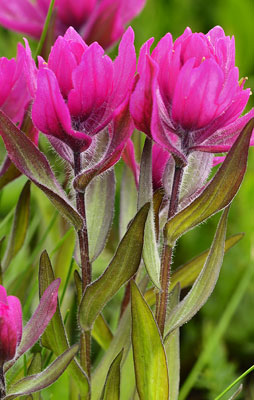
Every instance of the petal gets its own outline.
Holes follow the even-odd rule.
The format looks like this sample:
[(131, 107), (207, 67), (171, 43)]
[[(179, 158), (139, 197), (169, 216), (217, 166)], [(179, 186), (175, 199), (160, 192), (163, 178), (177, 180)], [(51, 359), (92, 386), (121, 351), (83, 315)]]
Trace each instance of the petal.
[(192, 68), (196, 59), (190, 59), (184, 65), (179, 74), (172, 105), (172, 119), (183, 128), (192, 130), (197, 129), (206, 125), (211, 121), (216, 114), (217, 108), (217, 101), (218, 95), (221, 90), (223, 83), (223, 73), (217, 64), (212, 59), (205, 60), (198, 68)]
[(17, 338), (16, 327), (8, 306), (0, 302), (0, 366), (2, 366), (4, 362), (8, 361), (14, 358), (16, 350)]
[(155, 143), (153, 146), (152, 151), (152, 175), (153, 187), (154, 191), (159, 188), (162, 187), (162, 179), (165, 168), (167, 163), (170, 156), (169, 152), (165, 150), (160, 146)]
[(0, 5), (0, 23), (4, 26), (9, 29), (28, 34), (32, 36), (37, 39), (39, 39), (43, 28), (44, 21), (46, 17), (46, 13), (37, 6), (28, 0), (11, 0), (13, 1), (5, 0), (1, 0)]
[(36, 127), (44, 133), (55, 137), (63, 141), (75, 151), (75, 149), (84, 149), (88, 147), (91, 141), (91, 139), (84, 133), (73, 130), (71, 124), (71, 120), (69, 111), (60, 92), (59, 86), (55, 76), (51, 70), (44, 68), (39, 71), (38, 76), (38, 88), (34, 104), (32, 110), (32, 118)]
[(123, 36), (121, 41), (119, 47), (118, 55), (114, 62), (114, 87), (112, 95), (112, 102), (114, 107), (118, 107), (125, 99), (128, 93), (132, 87), (134, 77), (136, 70), (136, 56), (134, 44), (134, 33), (131, 27), (129, 27)]
[(149, 52), (151, 46), (153, 42), (153, 38), (151, 38), (143, 45), (141, 49), (138, 63), (138, 67), (139, 79), (131, 96), (130, 103), (130, 111), (135, 123), (135, 126), (141, 131), (145, 133), (150, 136), (150, 127), (152, 112), (152, 103), (153, 101), (151, 88), (152, 84), (152, 80), (157, 77), (158, 69), (157, 65), (150, 59)]
[(6, 290), (1, 284), (0, 287), (0, 302), (6, 304), (7, 306), (7, 295)]
[(81, 37), (75, 30), (73, 27), (69, 27), (65, 33), (64, 38), (69, 44), (71, 51), (75, 57), (78, 64), (80, 63), (84, 52), (88, 47)]
[(135, 16), (141, 11), (145, 3), (145, 0), (129, 0), (128, 2), (119, 0), (103, 0), (98, 2), (85, 27), (84, 33), (84, 37), (87, 43), (98, 41), (105, 49), (113, 45), (123, 34), (125, 25)]
[(12, 316), (16, 326), (17, 338), (17, 344), (19, 344), (21, 340), (22, 334), (22, 309), (21, 304), (18, 298), (14, 296), (8, 296), (7, 299), (9, 307), (10, 313)]
[(64, 98), (67, 98), (70, 91), (73, 87), (72, 78), (72, 74), (74, 70), (77, 66), (77, 62), (75, 57), (71, 52), (69, 44), (63, 37), (59, 36), (51, 50), (48, 61), (48, 66), (54, 73), (58, 81), (59, 86), (62, 94)]
[(113, 85), (113, 64), (111, 60), (108, 56), (104, 55), (104, 51), (97, 43), (93, 43), (85, 52), (81, 62), (75, 70), (73, 74), (73, 83), (74, 87), (71, 91), (68, 98), (68, 104), (71, 114), (77, 120), (77, 126), (82, 126), (82, 129), (90, 135), (93, 135), (103, 128), (108, 123), (112, 116), (113, 112), (111, 104), (109, 102), (112, 93)]
[(1, 108), (11, 91), (12, 88), (15, 82), (16, 71), (17, 67), (16, 62), (14, 59), (8, 60), (7, 58), (3, 57), (1, 58), (0, 59), (0, 85), (1, 89), (0, 94), (0, 106)]
[(87, 20), (94, 7), (96, 4), (96, 0), (83, 1), (63, 0), (56, 0), (56, 4), (58, 16), (61, 20), (66, 26), (74, 26), (78, 28)]

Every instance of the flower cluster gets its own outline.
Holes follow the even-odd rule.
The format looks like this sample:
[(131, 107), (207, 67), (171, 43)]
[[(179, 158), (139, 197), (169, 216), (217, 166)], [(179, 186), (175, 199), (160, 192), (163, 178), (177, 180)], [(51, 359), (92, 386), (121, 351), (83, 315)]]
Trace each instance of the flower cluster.
[[(80, 1), (56, 0), (55, 5), (55, 38), (59, 35), (63, 35), (69, 26), (73, 26), (78, 31), (88, 44), (97, 41), (105, 48), (112, 46), (122, 35), (126, 24), (138, 14), (144, 6), (146, 0), (131, 0), (127, 2), (122, 0), (92, 0)], [(40, 38), (47, 13), (50, 4), (50, 0), (36, 0), (32, 2), (29, 0), (0, 0), (0, 24), (6, 27), (29, 35), (36, 39)]]

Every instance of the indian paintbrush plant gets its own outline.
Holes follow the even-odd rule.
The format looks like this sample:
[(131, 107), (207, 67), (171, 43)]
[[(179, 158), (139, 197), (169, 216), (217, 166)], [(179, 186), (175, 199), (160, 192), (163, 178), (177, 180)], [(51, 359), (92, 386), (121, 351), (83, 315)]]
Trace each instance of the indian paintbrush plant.
[[(28, 178), (18, 201), (9, 238), (1, 241), (4, 251), (1, 272), (0, 298), (0, 399), (11, 399), (37, 392), (44, 398), (42, 390), (57, 380), (67, 368), (71, 399), (111, 400), (137, 398), (144, 400), (178, 400), (180, 384), (180, 328), (200, 310), (214, 290), (222, 266), (224, 253), (240, 239), (241, 235), (225, 239), (229, 207), (241, 184), (246, 170), (249, 146), (253, 144), (254, 110), (242, 115), (250, 95), (250, 89), (246, 89), (235, 64), (234, 38), (228, 37), (218, 25), (207, 33), (193, 33), (188, 27), (174, 43), (170, 32), (150, 51), (154, 39), (150, 39), (142, 46), (137, 62), (134, 44), (134, 32), (130, 26), (123, 34), (125, 24), (142, 9), (145, 1), (131, 2), (94, 1), (82, 2), (68, 1), (47, 1), (1, 1), (0, 22), (6, 27), (27, 33), (37, 39), (42, 35), (39, 48), (50, 48), (49, 56), (44, 50), (34, 61), (27, 39), (24, 47), (19, 43), (16, 59), (0, 58), (0, 132), (7, 152), (0, 174), (1, 189), (23, 174)], [(38, 279), (40, 302), (30, 320), (22, 327), (22, 308), (26, 307), (26, 299), (6, 295), (9, 290), (12, 261), (24, 245), (29, 228), (30, 182), (46, 195), (58, 212), (65, 235), (76, 231), (76, 244), (72, 254), (72, 263), (58, 302), (59, 273), (46, 250), (40, 255)], [(173, 258), (178, 238), (223, 209), (210, 249), (181, 268), (172, 270)], [(119, 228), (120, 240), (111, 260), (103, 266), (101, 273), (95, 278), (93, 264), (105, 249), (113, 220), (116, 186), (114, 168), (122, 156), (125, 163), (121, 186)], [(118, 306), (120, 316), (117, 328), (113, 334), (103, 314), (105, 307), (123, 286), (124, 296)], [(56, 160), (60, 159), (63, 179), (56, 177), (57, 162), (51, 166), (45, 151), (41, 151), (38, 144), (38, 132), (46, 138)], [(121, 37), (117, 56), (113, 61), (104, 51)], [(62, 318), (63, 299), (72, 314), (73, 328), (67, 316)], [(97, 354), (91, 354), (91, 342), (95, 340), (102, 350)], [(19, 359), (27, 352), (24, 371)], [(75, 290), (74, 309), (70, 300)], [(221, 164), (214, 174), (212, 167)], [(76, 267), (72, 280), (72, 267), (75, 263)], [(183, 400), (187, 394), (179, 395)], [(28, 273), (34, 276), (34, 269)]]

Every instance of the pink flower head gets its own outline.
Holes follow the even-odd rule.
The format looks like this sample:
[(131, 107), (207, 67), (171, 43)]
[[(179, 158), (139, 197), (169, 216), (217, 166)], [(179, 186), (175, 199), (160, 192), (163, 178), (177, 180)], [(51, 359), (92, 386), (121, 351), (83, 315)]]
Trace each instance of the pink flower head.
[[(127, 1), (123, 0), (56, 0), (55, 5), (55, 38), (59, 35), (63, 35), (66, 30), (69, 26), (73, 26), (82, 36), (86, 42), (90, 44), (94, 41), (98, 41), (104, 48), (109, 47), (117, 41), (122, 36), (126, 24), (138, 14), (144, 6), (146, 0), (131, 0)], [(36, 0), (33, 2), (29, 0), (0, 0), (0, 23), (7, 28), (30, 35), (36, 39), (40, 38), (50, 2), (50, 0)]]
[(244, 126), (254, 114), (254, 109), (241, 118), (240, 116), (246, 105), (251, 91), (243, 88), (244, 82), (239, 83), (239, 76), (238, 69), (235, 65), (235, 49), (234, 38), (226, 37), (222, 28), (217, 26), (206, 34), (200, 33), (194, 33), (188, 28), (174, 43), (169, 33), (163, 37), (150, 55), (150, 48), (154, 39), (148, 40), (141, 49), (138, 65), (138, 72), (140, 77), (131, 99), (130, 108), (137, 128), (147, 134), (155, 141), (184, 162), (187, 162), (186, 156), (192, 151), (197, 150), (209, 152), (227, 152)]
[(94, 136), (104, 129), (112, 121), (116, 109), (129, 98), (133, 83), (136, 66), (135, 48), (133, 44), (134, 34), (131, 28), (126, 31), (120, 43), (118, 57), (113, 61), (105, 54), (103, 48), (96, 42), (87, 47), (85, 43), (73, 28), (69, 28), (63, 37), (58, 37), (49, 56), (48, 64), (41, 62), (38, 74), (38, 83), (36, 96), (32, 111), (32, 118), (35, 126), (45, 134), (55, 138), (65, 143), (75, 152), (83, 152), (89, 147), (93, 140)]
[(20, 302), (18, 298), (14, 296), (8, 296), (4, 287), (0, 285), (0, 367), (6, 362), (14, 358), (16, 351), (17, 345), (20, 343), (22, 335), (22, 311)]
[(8, 59), (4, 57), (0, 58), (0, 85), (1, 89), (0, 94), (0, 109), (16, 124), (21, 125), (25, 111), (29, 103), (32, 99), (35, 93), (36, 67), (31, 55), (31, 51), (27, 42), (25, 40), (26, 47), (24, 48), (19, 42), (17, 50), (17, 59)]

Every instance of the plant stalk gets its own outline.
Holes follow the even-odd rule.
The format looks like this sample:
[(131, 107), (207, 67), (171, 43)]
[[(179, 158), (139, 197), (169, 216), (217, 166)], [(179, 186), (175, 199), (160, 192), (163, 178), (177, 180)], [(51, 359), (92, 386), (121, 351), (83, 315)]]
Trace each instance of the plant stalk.
[[(164, 243), (161, 260), (161, 269), (160, 274), (161, 292), (157, 295), (156, 308), (156, 320), (162, 336), (163, 338), (166, 318), (167, 307), (168, 301), (168, 294), (170, 279), (170, 269), (171, 265), (173, 248), (167, 244), (167, 239), (164, 233)], [(168, 213), (168, 220), (177, 212), (179, 201), (179, 193), (183, 172), (183, 167), (176, 164), (174, 174), (173, 183), (170, 201)]]
[(6, 394), (5, 378), (4, 375), (3, 366), (4, 365), (0, 366), (0, 400), (5, 398)]
[[(82, 229), (78, 231), (78, 236), (80, 252), (81, 265), (82, 293), (84, 293), (87, 287), (91, 282), (91, 266), (89, 258), (89, 249), (88, 236), (86, 216), (85, 201), (85, 193), (76, 192), (76, 203), (77, 209), (83, 218), (84, 222)], [(80, 359), (82, 368), (84, 369), (90, 379), (91, 373), (91, 331), (87, 332), (82, 332), (80, 338)], [(80, 153), (74, 153), (74, 173), (76, 177), (81, 171), (81, 158)]]

